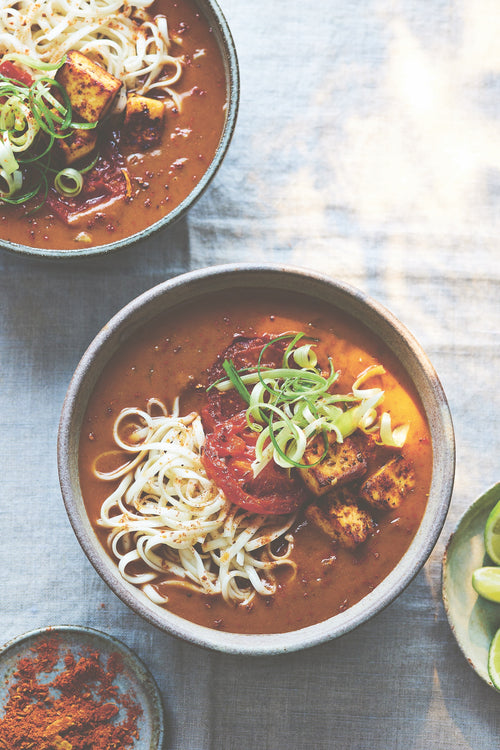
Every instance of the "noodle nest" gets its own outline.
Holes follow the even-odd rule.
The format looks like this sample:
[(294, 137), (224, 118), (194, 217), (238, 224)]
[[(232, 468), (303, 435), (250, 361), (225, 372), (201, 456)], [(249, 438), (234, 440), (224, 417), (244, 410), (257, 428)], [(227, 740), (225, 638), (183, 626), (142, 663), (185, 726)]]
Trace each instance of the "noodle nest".
[(120, 0), (6, 0), (0, 0), (0, 53), (5, 54), (14, 54), (26, 55), (43, 63), (56, 63), (70, 50), (77, 50), (100, 64), (123, 83), (126, 92), (134, 91), (139, 94), (144, 94), (158, 88), (168, 95), (174, 95), (170, 88), (180, 77), (182, 72), (182, 57), (173, 57), (169, 51), (171, 45), (166, 16), (160, 15), (153, 18), (147, 11), (153, 0), (136, 0), (133, 5)]
[[(227, 603), (248, 605), (256, 595), (272, 596), (278, 587), (273, 573), (278, 566), (288, 566), (293, 577), (297, 565), (289, 558), (294, 544), (290, 530), (295, 516), (276, 518), (251, 514), (232, 504), (207, 476), (201, 460), (202, 447), (205, 437), (200, 417), (196, 412), (179, 417), (177, 401), (170, 415), (162, 402), (151, 398), (146, 410), (126, 409), (121, 411), (114, 424), (115, 451), (100, 456), (93, 468), (97, 478), (119, 483), (103, 503), (98, 524), (109, 531), (108, 544), (123, 578), (140, 587), (153, 602), (164, 605), (168, 600), (167, 587), (178, 586), (209, 595), (220, 594)], [(127, 453), (126, 461), (112, 471), (99, 470), (99, 464)], [(273, 552), (273, 543), (280, 538), (280, 554)]]

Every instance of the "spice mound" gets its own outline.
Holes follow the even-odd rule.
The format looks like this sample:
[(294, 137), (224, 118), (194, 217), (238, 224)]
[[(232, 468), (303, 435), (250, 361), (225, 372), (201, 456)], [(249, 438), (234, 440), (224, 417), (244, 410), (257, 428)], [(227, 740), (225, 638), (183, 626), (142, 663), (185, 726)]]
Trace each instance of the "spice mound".
[(64, 646), (54, 633), (33, 645), (32, 654), (19, 659), (8, 690), (8, 697), (0, 723), (0, 750), (125, 750), (133, 747), (138, 735), (137, 720), (142, 712), (131, 691), (123, 692), (117, 686), (116, 679), (123, 667), (120, 653), (110, 653), (104, 660), (98, 651), (87, 649), (75, 654)]

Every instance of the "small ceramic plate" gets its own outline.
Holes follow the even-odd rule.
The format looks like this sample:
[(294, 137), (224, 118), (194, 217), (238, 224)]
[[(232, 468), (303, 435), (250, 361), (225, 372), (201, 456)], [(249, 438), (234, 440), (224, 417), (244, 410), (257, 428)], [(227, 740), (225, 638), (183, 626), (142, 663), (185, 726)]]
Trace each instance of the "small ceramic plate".
[(486, 554), (483, 537), (485, 524), (491, 510), (500, 499), (500, 484), (499, 482), (473, 503), (460, 520), (446, 547), (443, 562), (442, 593), (444, 605), (450, 626), (460, 648), (469, 663), (481, 678), (493, 687), (488, 674), (487, 663), (489, 645), (495, 633), (500, 627), (500, 604), (492, 603), (478, 596), (472, 586), (472, 574), (475, 569), (492, 563)]
[(56, 626), (36, 630), (13, 639), (0, 649), (0, 708), (6, 704), (8, 696), (8, 690), (13, 681), (13, 676), (20, 658), (34, 655), (33, 648), (44, 639), (54, 635), (58, 639), (61, 658), (51, 674), (44, 674), (43, 681), (52, 680), (64, 666), (63, 657), (69, 651), (76, 657), (89, 651), (98, 651), (104, 666), (110, 655), (118, 653), (121, 658), (121, 670), (112, 681), (120, 694), (129, 693), (141, 707), (142, 712), (137, 721), (139, 736), (133, 748), (144, 750), (160, 750), (163, 742), (164, 730), (163, 707), (161, 697), (154, 679), (145, 666), (129, 648), (115, 638), (93, 629), (74, 626)]

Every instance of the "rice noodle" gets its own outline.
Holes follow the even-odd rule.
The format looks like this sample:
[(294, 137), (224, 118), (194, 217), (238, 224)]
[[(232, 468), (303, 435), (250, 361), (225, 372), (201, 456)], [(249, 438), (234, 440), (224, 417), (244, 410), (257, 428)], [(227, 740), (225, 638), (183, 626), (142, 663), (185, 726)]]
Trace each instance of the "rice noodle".
[[(113, 471), (105, 472), (98, 469), (106, 454), (98, 458), (92, 470), (99, 479), (120, 482), (103, 503), (98, 524), (109, 530), (108, 541), (109, 549), (118, 562), (119, 571), (125, 580), (140, 587), (151, 600), (160, 605), (169, 601), (163, 590), (170, 586), (180, 586), (210, 595), (220, 594), (228, 602), (247, 605), (257, 594), (272, 596), (277, 588), (273, 572), (279, 566), (287, 566), (293, 576), (297, 565), (289, 558), (293, 548), (293, 538), (289, 532), (295, 516), (276, 518), (251, 514), (233, 505), (207, 476), (201, 460), (201, 452), (205, 437), (200, 417), (196, 412), (179, 417), (177, 401), (170, 416), (162, 402), (152, 398), (145, 410), (123, 409), (114, 423), (114, 438), (117, 451), (128, 454), (130, 459)], [(279, 538), (285, 541), (284, 554), (275, 555), (271, 544)], [(140, 571), (133, 565), (141, 561)], [(123, 437), (129, 425), (128, 438)], [(135, 428), (130, 436), (131, 422)]]
[(127, 91), (145, 94), (153, 89), (159, 89), (176, 99), (175, 92), (170, 88), (181, 76), (183, 58), (169, 55), (170, 41), (166, 16), (159, 15), (153, 18), (146, 12), (153, 0), (137, 0), (132, 4), (118, 0), (11, 0), (0, 0), (0, 54), (14, 53), (26, 55), (45, 63), (57, 63), (68, 50), (77, 50), (93, 59), (122, 81)]

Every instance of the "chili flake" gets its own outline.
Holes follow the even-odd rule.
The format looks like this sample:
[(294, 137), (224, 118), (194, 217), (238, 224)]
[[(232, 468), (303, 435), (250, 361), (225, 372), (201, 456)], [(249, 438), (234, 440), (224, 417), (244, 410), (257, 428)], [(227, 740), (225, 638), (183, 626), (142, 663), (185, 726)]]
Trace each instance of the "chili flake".
[[(3, 715), (0, 719), (0, 750), (125, 750), (133, 747), (138, 735), (137, 720), (142, 711), (131, 692), (120, 692), (115, 681), (122, 668), (121, 656), (115, 652), (108, 656), (105, 665), (99, 652), (90, 649), (76, 655), (63, 649), (57, 635), (51, 635), (38, 642), (32, 649), (32, 655), (18, 659)], [(120, 711), (125, 717), (120, 720)], [(62, 667), (56, 668), (62, 661)]]

